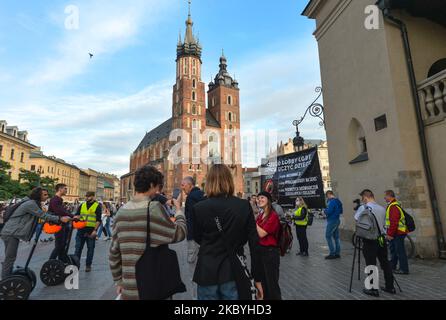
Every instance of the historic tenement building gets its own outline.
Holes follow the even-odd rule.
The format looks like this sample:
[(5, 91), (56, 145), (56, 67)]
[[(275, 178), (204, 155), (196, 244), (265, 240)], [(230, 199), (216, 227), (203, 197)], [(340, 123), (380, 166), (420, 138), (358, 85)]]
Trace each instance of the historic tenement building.
[(18, 126), (9, 126), (5, 120), (0, 120), (0, 160), (7, 162), (12, 166), (8, 173), (13, 180), (19, 180), (20, 169), (28, 170), (30, 153), (34, 150), (38, 150), (38, 147), (30, 143), (28, 139), (28, 131), (19, 131)]
[[(223, 53), (220, 59), (219, 70), (214, 80), (209, 83), (206, 98), (206, 85), (202, 79), (202, 48), (200, 42), (194, 35), (192, 30), (193, 22), (189, 11), (184, 41), (180, 38), (177, 45), (176, 74), (176, 82), (173, 87), (172, 102), (172, 117), (151, 131), (147, 133), (130, 158), (130, 172), (121, 177), (121, 197), (124, 202), (133, 194), (133, 180), (134, 172), (143, 165), (149, 164), (158, 168), (165, 176), (165, 191), (170, 192), (180, 185), (182, 178), (189, 176), (195, 177), (199, 187), (204, 187), (207, 172), (210, 165), (224, 161), (232, 170), (236, 186), (236, 195), (242, 196), (243, 190), (243, 175), (240, 156), (240, 111), (238, 82), (228, 72), (226, 58)], [(186, 148), (179, 152), (171, 154), (179, 155), (183, 162), (176, 163), (169, 158), (170, 152), (180, 140), (184, 142), (189, 141)], [(186, 136), (180, 137), (170, 137), (174, 129), (182, 129)], [(230, 138), (224, 139), (225, 132), (229, 134)]]
[[(332, 184), (334, 190), (345, 204), (343, 229), (346, 236), (354, 230), (353, 207), (352, 201), (359, 197), (358, 193), (365, 188), (372, 189), (376, 194), (377, 201), (384, 205), (383, 194), (386, 189), (394, 189), (403, 205), (413, 215), (418, 228), (411, 236), (415, 241), (417, 253), (424, 257), (446, 257), (445, 233), (446, 229), (446, 142), (446, 7), (445, 0), (414, 0), (400, 1), (394, 0), (378, 1), (379, 7), (373, 7), (377, 0), (311, 0), (302, 14), (316, 21), (315, 36), (318, 42), (325, 109), (325, 114)], [(371, 14), (377, 15), (378, 29), (370, 28)]]

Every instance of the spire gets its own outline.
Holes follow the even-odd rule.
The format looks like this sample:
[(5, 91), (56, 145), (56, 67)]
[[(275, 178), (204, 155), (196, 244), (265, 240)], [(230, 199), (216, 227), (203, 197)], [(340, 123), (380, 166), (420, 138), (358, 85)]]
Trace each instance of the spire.
[(201, 59), (201, 53), (202, 49), (198, 39), (196, 39), (193, 33), (193, 26), (194, 24), (192, 20), (191, 13), (191, 0), (188, 0), (188, 17), (186, 21), (186, 31), (184, 41), (184, 43), (179, 43), (177, 50), (177, 58), (184, 56), (189, 56), (191, 55), (196, 56)]
[(191, 16), (191, 0), (189, 0), (188, 3), (189, 5), (188, 18), (186, 22), (186, 32), (185, 43), (191, 44), (196, 43), (193, 33), (192, 26), (193, 28), (193, 22)]

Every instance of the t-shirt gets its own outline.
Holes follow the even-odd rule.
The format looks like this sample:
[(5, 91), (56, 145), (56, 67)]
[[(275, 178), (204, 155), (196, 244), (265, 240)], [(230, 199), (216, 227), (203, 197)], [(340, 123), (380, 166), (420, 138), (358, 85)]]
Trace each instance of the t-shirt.
[(263, 213), (259, 214), (256, 223), (264, 230), (269, 234), (263, 238), (260, 238), (259, 243), (262, 246), (269, 246), (278, 247), (278, 239), (280, 228), (280, 222), (278, 214), (274, 211), (272, 211), (266, 221), (263, 221)]

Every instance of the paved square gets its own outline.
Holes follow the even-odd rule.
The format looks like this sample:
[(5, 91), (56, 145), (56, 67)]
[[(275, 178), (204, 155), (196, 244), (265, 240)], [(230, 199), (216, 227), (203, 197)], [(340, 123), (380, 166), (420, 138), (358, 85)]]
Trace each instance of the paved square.
[[(353, 246), (348, 242), (342, 241), (342, 259), (326, 261), (324, 257), (328, 251), (324, 236), (325, 220), (315, 220), (314, 226), (309, 227), (308, 232), (310, 247), (310, 256), (306, 258), (296, 256), (297, 242), (293, 243), (293, 251), (281, 259), (280, 282), (283, 298), (287, 300), (317, 300), (321, 299), (352, 300), (375, 299), (362, 294), (363, 283), (365, 275), (361, 275), (362, 280), (358, 282), (356, 272), (351, 294), (348, 290), (353, 254)], [(110, 241), (98, 240), (96, 247), (92, 273), (84, 273), (86, 249), (84, 251), (79, 281), (80, 290), (66, 290), (64, 286), (52, 287), (45, 287), (39, 280), (35, 289), (31, 295), (30, 299), (35, 300), (110, 300), (116, 297), (107, 259)], [(417, 300), (434, 299), (446, 299), (446, 261), (432, 261), (410, 260), (411, 275), (407, 276), (398, 276), (398, 280), (403, 292), (396, 295), (382, 294), (379, 299), (413, 299)], [(195, 290), (192, 282), (193, 266), (186, 262), (186, 241), (172, 246), (178, 253), (183, 280), (188, 288), (188, 292), (174, 297), (175, 300), (187, 300), (195, 298)], [(49, 256), (54, 244), (55, 243), (39, 243), (32, 261), (31, 266), (38, 276), (40, 268)], [(19, 251), (17, 264), (23, 266), (31, 245), (22, 243)], [(3, 242), (0, 243), (0, 259), (3, 260), (4, 253)], [(70, 252), (74, 251), (74, 238)]]

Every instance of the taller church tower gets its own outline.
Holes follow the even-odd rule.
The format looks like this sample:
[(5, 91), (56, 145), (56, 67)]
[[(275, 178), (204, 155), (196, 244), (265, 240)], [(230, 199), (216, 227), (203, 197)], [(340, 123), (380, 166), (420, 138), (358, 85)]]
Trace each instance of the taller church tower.
[(197, 180), (197, 184), (201, 187), (204, 178), (203, 165), (200, 161), (200, 153), (201, 147), (200, 134), (206, 129), (206, 88), (201, 76), (202, 66), (201, 53), (202, 55), (202, 48), (198, 40), (193, 33), (193, 23), (190, 10), (190, 1), (189, 4), (189, 13), (186, 22), (186, 30), (185, 37), (183, 42), (180, 35), (177, 46), (176, 73), (176, 83), (173, 87), (172, 124), (172, 129), (184, 129), (189, 135), (189, 139), (190, 145), (188, 154), (182, 154), (188, 164), (179, 164), (175, 167), (174, 174), (175, 175), (174, 182), (177, 186), (184, 176), (194, 176)]

